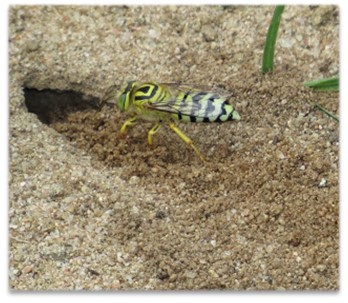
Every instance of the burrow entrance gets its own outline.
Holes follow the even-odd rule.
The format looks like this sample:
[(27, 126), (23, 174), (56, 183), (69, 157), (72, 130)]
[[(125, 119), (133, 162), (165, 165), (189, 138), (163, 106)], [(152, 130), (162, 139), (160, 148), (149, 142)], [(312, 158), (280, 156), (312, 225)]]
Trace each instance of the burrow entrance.
[(41, 91), (36, 89), (24, 88), (25, 104), (29, 112), (36, 114), (38, 118), (42, 123), (50, 125), (60, 121), (65, 121), (69, 114), (76, 112), (95, 110), (99, 108), (98, 104), (101, 102), (96, 98), (87, 98), (83, 95), (74, 91), (62, 91), (46, 89)]
[(69, 140), (74, 143), (80, 148), (91, 154), (96, 161), (101, 161), (106, 165), (110, 167), (123, 166), (128, 163), (132, 163), (132, 171), (127, 171), (127, 175), (132, 174), (143, 176), (149, 174), (149, 166), (167, 166), (168, 162), (183, 162), (183, 153), (187, 161), (191, 161), (195, 157), (190, 150), (185, 150), (179, 154), (171, 147), (177, 145), (178, 140), (174, 134), (164, 131), (156, 135), (154, 146), (150, 147), (146, 144), (147, 136), (147, 129), (151, 129), (151, 123), (140, 124), (130, 128), (127, 138), (123, 140), (118, 138), (118, 131), (128, 116), (119, 112), (113, 104), (109, 103), (100, 108), (101, 100), (97, 98), (87, 97), (80, 93), (74, 91), (40, 90), (29, 88), (24, 88), (25, 104), (29, 112), (36, 114), (39, 120), (43, 123), (48, 125), (63, 135)]

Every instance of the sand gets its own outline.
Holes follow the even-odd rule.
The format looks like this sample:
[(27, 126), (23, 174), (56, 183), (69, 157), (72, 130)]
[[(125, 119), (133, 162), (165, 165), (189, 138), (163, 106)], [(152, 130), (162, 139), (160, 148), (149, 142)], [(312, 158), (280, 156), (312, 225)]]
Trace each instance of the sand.
[[(12, 6), (10, 10), (9, 33), (10, 136), (9, 285), (12, 290), (105, 290), (131, 289), (154, 290), (166, 289), (291, 290), (339, 290), (339, 124), (316, 108), (316, 102), (339, 117), (339, 96), (337, 92), (314, 92), (304, 86), (303, 82), (337, 75), (339, 71), (339, 11), (335, 6), (287, 6), (284, 11), (277, 43), (274, 72), (261, 75), (260, 67), (265, 37), (274, 9), (269, 6), (189, 6), (183, 7), (129, 6)], [(242, 118), (239, 122), (215, 124), (180, 124), (180, 128), (192, 139), (209, 162), (204, 163), (169, 129), (163, 128), (154, 137), (154, 147), (146, 144), (150, 123), (140, 123), (131, 129), (123, 141), (116, 134), (127, 116), (111, 106), (96, 108), (109, 86), (131, 79), (142, 81), (177, 82), (217, 87), (233, 93), (234, 103)]]

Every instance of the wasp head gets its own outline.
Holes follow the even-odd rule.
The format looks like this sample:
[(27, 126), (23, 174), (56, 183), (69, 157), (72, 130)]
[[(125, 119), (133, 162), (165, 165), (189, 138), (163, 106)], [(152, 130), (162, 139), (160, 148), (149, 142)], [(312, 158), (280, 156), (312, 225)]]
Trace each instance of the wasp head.
[(128, 81), (121, 89), (121, 93), (118, 98), (117, 102), (117, 106), (121, 111), (125, 111), (129, 108), (130, 104), (130, 97), (134, 87), (135, 87), (136, 83), (135, 81)]

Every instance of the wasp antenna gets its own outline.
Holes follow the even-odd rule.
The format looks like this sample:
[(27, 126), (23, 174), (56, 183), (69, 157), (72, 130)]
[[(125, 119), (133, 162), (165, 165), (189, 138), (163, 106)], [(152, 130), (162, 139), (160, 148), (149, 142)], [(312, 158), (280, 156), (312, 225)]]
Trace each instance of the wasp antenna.
[(100, 102), (98, 106), (99, 107), (99, 111), (101, 111), (104, 106), (108, 106), (110, 108), (114, 108), (116, 104), (112, 102), (109, 102), (104, 100)]

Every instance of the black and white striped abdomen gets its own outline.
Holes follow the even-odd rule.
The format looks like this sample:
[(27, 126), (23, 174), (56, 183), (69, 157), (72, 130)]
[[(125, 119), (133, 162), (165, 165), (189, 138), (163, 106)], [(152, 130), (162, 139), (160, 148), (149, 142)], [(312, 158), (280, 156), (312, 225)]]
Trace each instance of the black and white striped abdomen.
[(178, 110), (177, 119), (182, 121), (189, 122), (222, 122), (234, 120), (240, 120), (240, 116), (233, 106), (229, 103), (227, 98), (222, 97), (213, 93), (199, 92), (194, 94), (192, 93), (180, 93), (177, 98), (176, 102), (177, 110)]

